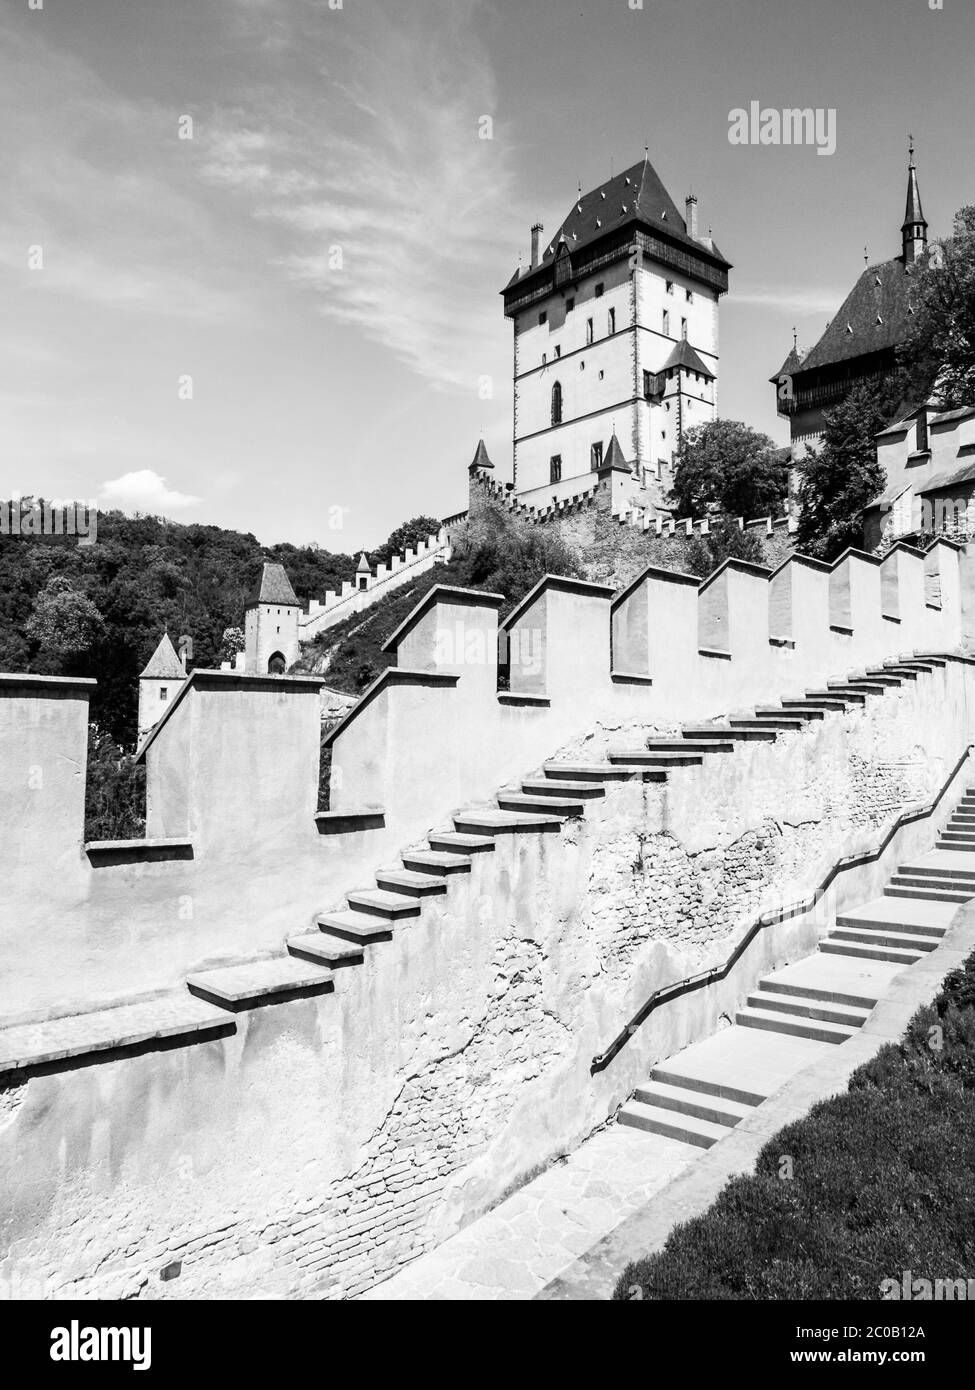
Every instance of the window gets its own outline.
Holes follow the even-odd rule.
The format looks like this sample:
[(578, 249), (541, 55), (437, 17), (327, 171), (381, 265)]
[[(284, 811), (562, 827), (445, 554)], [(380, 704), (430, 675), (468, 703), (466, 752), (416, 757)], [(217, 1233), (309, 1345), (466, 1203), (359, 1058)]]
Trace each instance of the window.
[(159, 697), (161, 702), (166, 702), (168, 698), (168, 687), (160, 687), (159, 693)]
[(692, 291), (688, 289), (686, 292), (686, 301), (689, 303), (693, 303), (694, 296)]
[(586, 341), (587, 345), (592, 344), (594, 339), (594, 322), (592, 318), (587, 318), (586, 337)]
[(683, 340), (687, 340), (687, 326), (688, 326), (686, 318), (681, 318), (681, 336)]
[(616, 317), (615, 308), (610, 308), (608, 315), (608, 332), (611, 336), (616, 330)]
[(600, 282), (595, 287), (595, 298), (603, 297), (604, 289), (604, 283)]
[(560, 382), (557, 381), (553, 384), (551, 396), (551, 422), (553, 426), (562, 423), (562, 390)]
[(665, 310), (662, 316), (662, 331), (665, 336), (670, 336), (670, 317), (669, 312)]
[(603, 443), (599, 441), (592, 444), (591, 449), (591, 470), (597, 470), (602, 466), (603, 458)]
[(927, 452), (929, 448), (927, 412), (922, 408), (917, 417), (917, 448), (918, 452)]
[(550, 460), (550, 483), (554, 484), (560, 482), (562, 474), (562, 459), (561, 455), (553, 455)]
[(674, 291), (674, 282), (670, 280), (666, 280), (666, 292), (671, 295)]
[(554, 352), (555, 359), (559, 359), (561, 355), (561, 350), (560, 345), (555, 345)]
[(598, 374), (598, 378), (601, 382), (604, 378), (604, 371), (601, 369)]
[(585, 370), (585, 363), (584, 359), (580, 360), (579, 367), (580, 372)]
[(547, 321), (547, 311), (543, 311), (539, 313), (538, 320), (539, 325), (544, 325)]
[(542, 366), (545, 366), (547, 363), (547, 353), (543, 352), (542, 357)]
[(574, 297), (571, 297), (566, 300), (565, 308), (566, 314), (567, 314), (573, 311), (575, 306), (575, 301)]

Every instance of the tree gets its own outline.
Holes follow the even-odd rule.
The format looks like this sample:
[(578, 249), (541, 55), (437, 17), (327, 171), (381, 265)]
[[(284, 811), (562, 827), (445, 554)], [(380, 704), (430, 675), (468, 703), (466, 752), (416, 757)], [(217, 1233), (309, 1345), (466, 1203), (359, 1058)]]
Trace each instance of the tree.
[(437, 533), (442, 525), (438, 519), (427, 516), (417, 516), (397, 527), (389, 536), (386, 542), (375, 551), (367, 552), (372, 566), (387, 562), (393, 555), (400, 555), (408, 548), (415, 548), (417, 542)]
[(809, 453), (799, 466), (799, 524), (796, 538), (799, 551), (831, 562), (848, 547), (862, 545), (864, 509), (885, 489), (886, 476), (878, 461), (875, 437), (889, 419), (889, 397), (874, 385), (864, 384), (855, 387), (841, 404), (825, 413), (822, 447)]
[(221, 661), (228, 661), (233, 664), (238, 653), (245, 649), (245, 635), (240, 627), (228, 627), (224, 629), (218, 656)]
[(788, 465), (770, 438), (739, 421), (718, 420), (689, 429), (681, 438), (676, 454), (672, 501), (678, 515), (699, 517), (718, 510), (735, 517), (751, 518), (767, 515), (778, 508), (788, 492)]
[(920, 403), (934, 391), (947, 409), (975, 404), (975, 206), (965, 206), (956, 214), (953, 237), (931, 247), (918, 275), (911, 337), (900, 351), (899, 358), (910, 375), (912, 399)]
[(35, 600), (31, 614), (25, 625), (26, 635), (38, 643), (45, 655), (58, 659), (77, 656), (88, 651), (103, 631), (104, 620), (96, 605), (84, 594), (74, 588), (69, 579), (61, 575), (52, 575)]
[(707, 534), (694, 536), (685, 548), (682, 564), (684, 571), (703, 579), (707, 577), (727, 559), (734, 558), (761, 565), (765, 565), (765, 553), (761, 538), (753, 531), (739, 529), (736, 522), (725, 516), (711, 524)]

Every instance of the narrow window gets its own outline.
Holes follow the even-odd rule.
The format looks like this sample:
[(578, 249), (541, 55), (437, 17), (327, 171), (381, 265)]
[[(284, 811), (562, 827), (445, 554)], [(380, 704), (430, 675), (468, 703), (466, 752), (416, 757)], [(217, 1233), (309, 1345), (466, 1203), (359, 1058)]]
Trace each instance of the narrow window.
[(160, 687), (159, 693), (160, 701), (162, 702), (166, 702), (168, 698), (168, 687)]
[(551, 396), (551, 422), (553, 426), (562, 423), (562, 390), (560, 382), (557, 381), (553, 384)]
[(643, 370), (643, 394), (645, 398), (650, 398), (651, 394), (651, 373), (647, 370)]
[(600, 282), (595, 287), (595, 298), (603, 297), (604, 289), (604, 283)]
[(688, 289), (686, 292), (686, 301), (689, 303), (693, 303), (694, 296), (692, 291)]
[(666, 280), (666, 291), (668, 294), (672, 294), (674, 290), (674, 282), (670, 280)]
[(586, 341), (587, 345), (592, 344), (594, 339), (594, 322), (592, 318), (587, 318)]
[(561, 350), (560, 345), (556, 345), (554, 349), (554, 354), (556, 359), (559, 359), (561, 355)]
[(662, 318), (662, 331), (665, 336), (670, 336), (670, 316), (668, 311), (664, 310)]
[(599, 441), (592, 444), (591, 449), (591, 470), (597, 470), (602, 466), (603, 458), (603, 443)]
[(687, 340), (687, 319), (682, 317), (681, 324), (681, 336), (683, 340)]
[(544, 325), (547, 321), (547, 311), (543, 311), (539, 313), (538, 320), (539, 325)]
[(575, 305), (575, 301), (574, 297), (571, 297), (566, 300), (565, 310), (566, 308), (566, 314), (573, 311)]
[(610, 308), (608, 315), (608, 331), (611, 336), (616, 330), (616, 319), (615, 308)]
[(550, 460), (550, 483), (555, 484), (561, 480), (562, 472), (562, 459), (561, 455), (553, 455)]

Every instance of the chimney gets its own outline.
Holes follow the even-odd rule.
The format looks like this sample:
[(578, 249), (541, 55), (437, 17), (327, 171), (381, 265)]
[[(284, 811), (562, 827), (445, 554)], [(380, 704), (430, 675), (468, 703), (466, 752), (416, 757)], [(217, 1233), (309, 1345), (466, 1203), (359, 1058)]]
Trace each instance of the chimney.
[(540, 237), (543, 227), (541, 223), (536, 222), (531, 229), (531, 268), (534, 269), (539, 263), (539, 258)]
[(692, 193), (687, 196), (685, 206), (686, 210), (685, 217), (687, 234), (693, 239), (698, 239), (697, 214), (697, 197)]

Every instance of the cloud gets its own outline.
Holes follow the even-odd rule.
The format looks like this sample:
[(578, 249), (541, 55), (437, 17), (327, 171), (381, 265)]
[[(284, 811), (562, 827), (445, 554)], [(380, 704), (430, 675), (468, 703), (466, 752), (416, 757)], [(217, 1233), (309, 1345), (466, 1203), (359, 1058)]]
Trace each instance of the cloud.
[(165, 478), (153, 470), (143, 469), (129, 472), (113, 480), (102, 483), (100, 502), (106, 508), (150, 514), (158, 514), (199, 505), (199, 497), (182, 493), (169, 487)]
[(788, 288), (778, 289), (772, 288), (740, 291), (736, 287), (729, 297), (736, 304), (753, 306), (802, 315), (822, 314), (832, 316), (846, 296), (849, 290), (834, 290), (823, 288), (794, 289)]
[[(281, 275), (312, 293), (325, 317), (377, 343), (437, 387), (476, 390), (479, 377), (502, 367), (496, 358), (503, 331), (494, 284), (485, 285), (485, 272), (496, 276), (497, 226), (511, 223), (514, 151), (498, 113), (499, 100), (491, 65), (476, 35), (477, 0), (422, 0), (397, 8), (362, 0), (353, 15), (306, 0), (289, 0), (274, 11), (276, 25), (290, 25), (286, 62), (289, 81), (251, 93), (245, 107), (217, 110), (203, 141), (200, 177), (249, 199), (252, 216), (278, 233), (279, 253), (273, 259)], [(492, 139), (479, 139), (479, 124), (486, 115), (493, 121)]]

